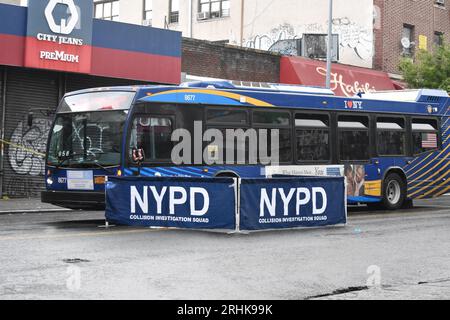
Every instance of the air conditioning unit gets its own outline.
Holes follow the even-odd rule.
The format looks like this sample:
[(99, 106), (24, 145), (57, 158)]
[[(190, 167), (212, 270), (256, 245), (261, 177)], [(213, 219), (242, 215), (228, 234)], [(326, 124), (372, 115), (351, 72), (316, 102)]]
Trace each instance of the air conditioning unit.
[(201, 12), (197, 14), (197, 20), (205, 20), (210, 18), (210, 13), (208, 12)]
[(146, 19), (145, 21), (144, 19), (142, 25), (144, 26), (151, 27), (152, 25), (152, 19)]
[(436, 4), (441, 5), (445, 5), (445, 0), (435, 0)]

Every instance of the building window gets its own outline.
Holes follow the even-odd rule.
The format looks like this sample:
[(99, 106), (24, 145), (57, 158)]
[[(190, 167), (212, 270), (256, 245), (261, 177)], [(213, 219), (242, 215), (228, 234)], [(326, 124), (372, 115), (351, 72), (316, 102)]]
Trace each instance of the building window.
[(119, 0), (114, 0), (116, 1), (101, 1), (95, 2), (95, 18), (99, 19), (117, 21), (119, 20)]
[(413, 52), (412, 50), (414, 42), (414, 26), (404, 24), (403, 29), (402, 38), (403, 54), (407, 56), (411, 56)]
[(179, 21), (179, 0), (170, 0), (169, 3), (169, 23), (178, 23)]
[(441, 32), (435, 32), (434, 35), (434, 44), (437, 46), (443, 46), (444, 42), (444, 34)]
[(226, 17), (230, 16), (230, 0), (199, 0), (199, 10), (198, 18), (199, 20), (211, 18), (215, 18)]
[(445, 0), (435, 0), (435, 4), (441, 7), (445, 7)]
[(143, 17), (144, 22), (148, 23), (147, 24), (147, 25), (151, 25), (153, 11), (152, 8), (152, 4), (153, 0), (144, 0)]

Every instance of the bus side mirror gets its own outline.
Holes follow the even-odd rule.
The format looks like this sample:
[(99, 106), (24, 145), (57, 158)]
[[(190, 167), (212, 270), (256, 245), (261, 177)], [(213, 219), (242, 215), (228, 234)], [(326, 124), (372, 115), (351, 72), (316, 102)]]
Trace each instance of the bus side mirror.
[(142, 148), (136, 149), (136, 148), (132, 150), (132, 158), (134, 162), (140, 165), (143, 161), (145, 158), (145, 154), (143, 149)]
[(27, 116), (27, 123), (28, 127), (31, 127), (33, 124), (33, 112), (29, 112)]

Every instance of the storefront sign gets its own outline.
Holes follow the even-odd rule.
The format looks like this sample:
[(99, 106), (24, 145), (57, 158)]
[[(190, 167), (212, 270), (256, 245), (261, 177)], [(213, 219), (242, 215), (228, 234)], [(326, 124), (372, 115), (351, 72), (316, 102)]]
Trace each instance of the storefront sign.
[[(333, 63), (331, 71), (331, 89), (337, 96), (352, 97), (360, 93), (367, 93), (386, 90), (396, 90), (394, 84), (387, 73), (381, 71)], [(309, 86), (324, 86), (326, 78), (326, 63), (320, 61), (309, 59), (302, 57), (282, 57), (280, 67), (280, 82), (288, 84), (297, 84)]]
[[(375, 87), (369, 82), (364, 83), (359, 81), (354, 81), (352, 82), (347, 80), (342, 73), (332, 72), (331, 75), (331, 90), (335, 91), (339, 91), (343, 93), (346, 97), (352, 97), (359, 93), (367, 93), (376, 92)], [(317, 67), (316, 70), (317, 74), (321, 75), (325, 79), (327, 71), (324, 67)]]
[(29, 67), (85, 73), (89, 73), (91, 69), (91, 53), (93, 19), (92, 15), (93, 9), (93, 1), (73, 0), (29, 0), (28, 19), (26, 45), (25, 66)]

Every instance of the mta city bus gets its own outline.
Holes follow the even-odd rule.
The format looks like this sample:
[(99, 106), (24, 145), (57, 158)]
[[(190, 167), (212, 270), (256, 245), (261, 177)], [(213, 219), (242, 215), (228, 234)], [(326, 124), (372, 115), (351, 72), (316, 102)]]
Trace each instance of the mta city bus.
[[(346, 176), (349, 205), (363, 203), (393, 210), (411, 204), (414, 199), (437, 197), (450, 192), (450, 106), (447, 92), (427, 89), (363, 94), (350, 98), (336, 97), (331, 90), (311, 87), (225, 81), (187, 83), (177, 86), (147, 86), (100, 88), (79, 91), (66, 94), (59, 105), (49, 136), (46, 157), (46, 189), (42, 194), (42, 201), (70, 208), (104, 206), (105, 181), (111, 176), (253, 177), (296, 176)], [(213, 144), (203, 139), (196, 130), (216, 129), (222, 132), (229, 129), (256, 130), (275, 134), (278, 139), (278, 164), (263, 164), (240, 161), (217, 164), (213, 161), (218, 151)], [(183, 155), (193, 161), (185, 163), (173, 163), (172, 152), (176, 143), (172, 136), (176, 129), (183, 129), (191, 135), (197, 146), (207, 157), (197, 157), (194, 152)], [(225, 148), (224, 153), (233, 153), (237, 150)]]

